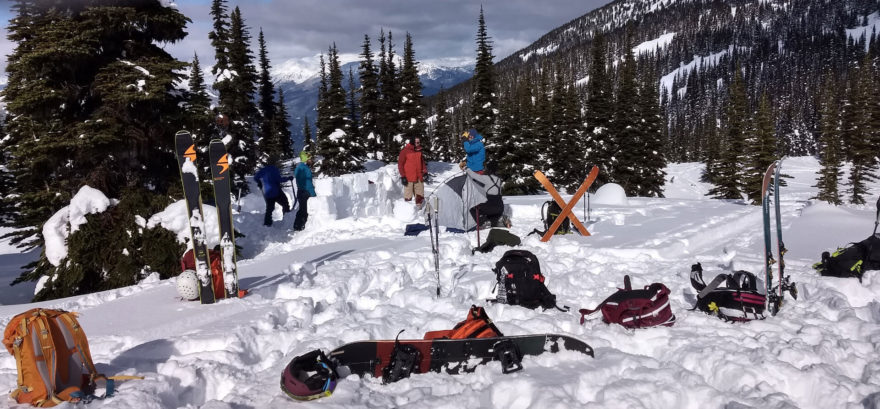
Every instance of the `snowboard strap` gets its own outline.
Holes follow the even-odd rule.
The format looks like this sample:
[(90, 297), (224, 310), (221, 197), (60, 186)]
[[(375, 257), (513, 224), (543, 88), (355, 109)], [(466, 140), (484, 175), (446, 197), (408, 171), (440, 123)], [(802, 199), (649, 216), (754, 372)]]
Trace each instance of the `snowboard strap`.
[(504, 340), (500, 341), (493, 346), (495, 356), (501, 364), (503, 375), (521, 370), (523, 367), (521, 363), (522, 359), (522, 355), (515, 344), (509, 338)]
[(400, 344), (399, 339), (399, 335), (405, 330), (401, 330), (395, 339), (395, 344), (392, 351), (389, 364), (382, 371), (382, 380), (383, 384), (393, 383), (401, 379), (409, 377), (414, 370), (418, 373), (419, 364), (421, 360), (421, 352), (413, 346)]

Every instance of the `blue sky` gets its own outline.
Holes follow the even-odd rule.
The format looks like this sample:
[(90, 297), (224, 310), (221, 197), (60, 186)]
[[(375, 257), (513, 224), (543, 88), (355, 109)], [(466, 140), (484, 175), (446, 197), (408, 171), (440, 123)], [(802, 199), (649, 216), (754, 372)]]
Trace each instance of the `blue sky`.
[[(475, 38), (480, 7), (484, 9), (488, 32), (492, 39), (497, 61), (528, 45), (547, 32), (610, 1), (607, 0), (312, 0), (246, 0), (226, 2), (229, 9), (239, 6), (255, 42), (261, 27), (266, 37), (273, 66), (278, 66), (286, 61), (317, 62), (316, 55), (327, 51), (328, 47), (335, 42), (341, 54), (359, 54), (365, 33), (371, 37), (375, 51), (380, 28), (393, 33), (398, 54), (402, 53), (403, 40), (407, 31), (412, 35), (416, 57), (419, 61), (438, 62), (473, 60), (475, 53)], [(213, 63), (213, 52), (206, 37), (211, 28), (208, 0), (175, 0), (176, 7), (193, 21), (187, 28), (189, 35), (183, 42), (164, 46), (176, 58), (189, 61), (196, 52), (205, 67)], [(0, 10), (0, 17), (6, 26), (10, 17), (10, 2), (6, 0)], [(4, 39), (0, 44), (0, 53), (7, 56), (15, 45)], [(5, 57), (0, 65), (5, 72)]]

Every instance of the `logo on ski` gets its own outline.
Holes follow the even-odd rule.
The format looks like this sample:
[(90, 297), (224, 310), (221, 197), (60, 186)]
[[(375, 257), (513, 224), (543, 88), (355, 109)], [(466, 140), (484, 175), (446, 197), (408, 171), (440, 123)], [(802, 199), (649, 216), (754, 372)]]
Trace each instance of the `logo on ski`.
[[(227, 171), (229, 167), (228, 158), (228, 154), (223, 154), (223, 155), (217, 162), (217, 166), (220, 167), (220, 172), (219, 170), (218, 175), (221, 175)], [(222, 179), (220, 178), (215, 178), (215, 180), (218, 179)]]
[(191, 162), (195, 163), (196, 159), (196, 153), (194, 148), (194, 144), (193, 144), (188, 147), (183, 155), (187, 160), (188, 158)]

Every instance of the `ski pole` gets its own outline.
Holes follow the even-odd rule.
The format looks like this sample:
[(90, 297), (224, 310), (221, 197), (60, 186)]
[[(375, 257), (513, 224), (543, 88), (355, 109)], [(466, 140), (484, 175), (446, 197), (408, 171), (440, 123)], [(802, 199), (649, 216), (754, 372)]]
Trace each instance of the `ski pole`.
[(875, 218), (875, 224), (874, 233), (872, 234), (876, 235), (877, 233), (878, 224), (880, 224), (880, 197), (878, 197), (877, 206), (877, 212)]
[(296, 200), (296, 191), (293, 187), (293, 179), (291, 179), (290, 182), (290, 194), (294, 197), (290, 200), (293, 200), (293, 204), (290, 206), (290, 210), (293, 211), (297, 208), (299, 204), (299, 200)]
[(237, 200), (237, 211), (240, 212), (241, 210), (241, 188), (238, 189)]
[(481, 243), (480, 242), (480, 222), (479, 207), (477, 207), (475, 211), (476, 217), (477, 227), (476, 225), (477, 241), (477, 247), (480, 247)]

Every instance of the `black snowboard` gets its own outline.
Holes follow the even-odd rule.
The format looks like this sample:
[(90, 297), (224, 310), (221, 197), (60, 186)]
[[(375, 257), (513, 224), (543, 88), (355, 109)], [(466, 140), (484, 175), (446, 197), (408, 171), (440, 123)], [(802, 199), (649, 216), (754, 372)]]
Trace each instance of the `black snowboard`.
[[(349, 372), (361, 376), (369, 374), (386, 382), (393, 382), (412, 373), (441, 372), (452, 374), (473, 372), (477, 366), (496, 360), (501, 362), (504, 373), (522, 369), (521, 358), (526, 355), (539, 355), (546, 352), (554, 353), (561, 350), (578, 351), (593, 358), (593, 349), (587, 344), (573, 337), (553, 334), (538, 334), (535, 335), (510, 336), (491, 338), (414, 340), (382, 340), (353, 342), (342, 346), (330, 352), (327, 356), (338, 364), (337, 370), (343, 376)], [(394, 357), (396, 347), (405, 352)], [(405, 368), (401, 377), (401, 365)], [(407, 362), (408, 357), (410, 368), (406, 368)]]

